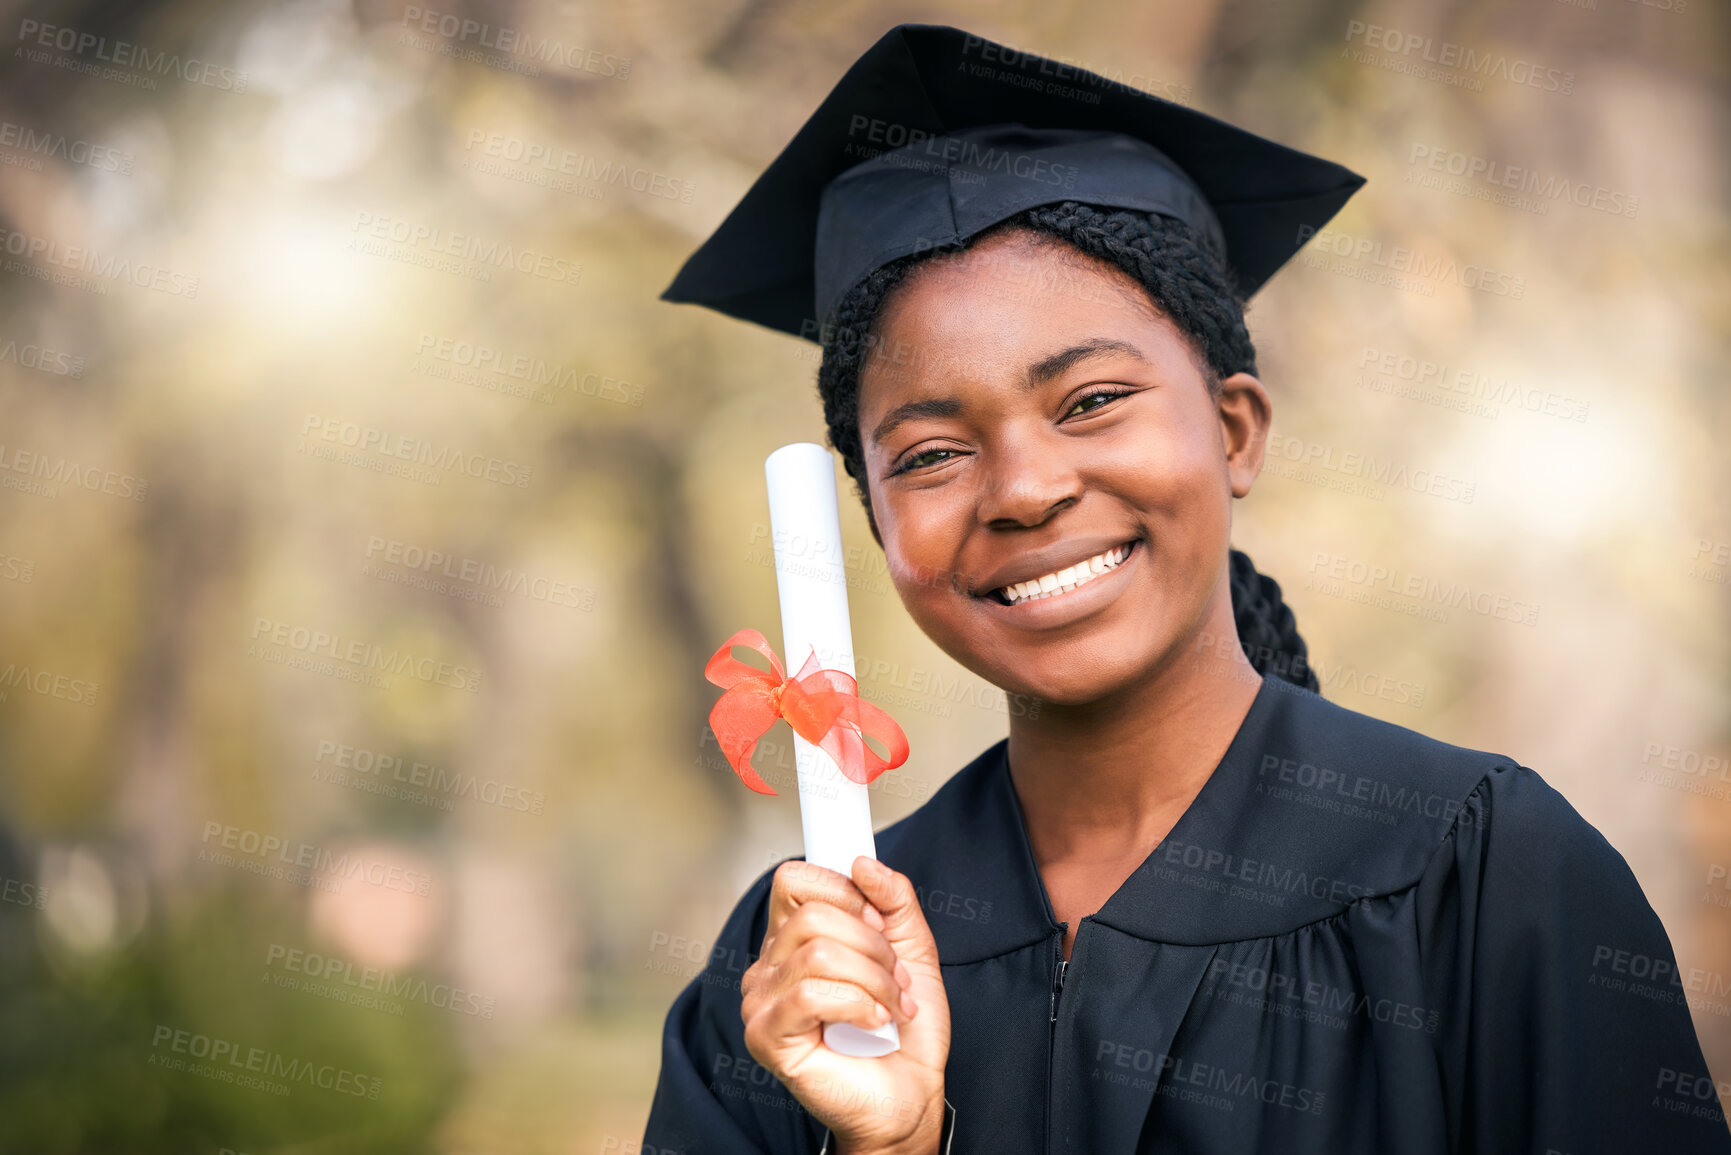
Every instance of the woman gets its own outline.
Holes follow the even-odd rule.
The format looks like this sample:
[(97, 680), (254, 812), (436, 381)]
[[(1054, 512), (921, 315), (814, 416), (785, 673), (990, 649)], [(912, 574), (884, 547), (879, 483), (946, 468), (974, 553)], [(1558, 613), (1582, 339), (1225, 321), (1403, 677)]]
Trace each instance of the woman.
[[(831, 442), (845, 460), (908, 613), (956, 661), (1009, 693), (1040, 702), (911, 816), (878, 834), (880, 863), (857, 859), (851, 879), (794, 860), (757, 880), (718, 936), (716, 957), (751, 957), (743, 976), (706, 971), (671, 1009), (645, 1151), (860, 1152), (1731, 1152), (1679, 984), (1645, 997), (1620, 984), (1630, 958), (1675, 981), (1676, 963), (1666, 934), (1619, 855), (1538, 775), (1505, 756), (1448, 745), (1324, 701), (1278, 587), (1229, 546), (1232, 501), (1251, 492), (1272, 414), (1241, 314), (1246, 297), (1359, 187), (1355, 175), (1198, 115), (948, 28), (897, 28), (862, 59), (667, 294), (805, 335), (822, 319), (821, 389)], [(882, 1059), (846, 1058), (821, 1044), (821, 1024), (894, 1019), (902, 1049)], [(860, 123), (903, 127), (900, 147), (849, 152)], [(1062, 97), (1022, 82), (1064, 71)]]

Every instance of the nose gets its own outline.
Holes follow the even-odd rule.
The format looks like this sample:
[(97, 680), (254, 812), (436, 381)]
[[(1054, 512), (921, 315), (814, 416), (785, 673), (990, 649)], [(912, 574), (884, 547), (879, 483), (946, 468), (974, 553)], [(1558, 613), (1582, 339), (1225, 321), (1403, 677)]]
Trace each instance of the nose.
[(987, 468), (980, 473), (983, 488), (978, 498), (979, 521), (995, 530), (1037, 526), (1080, 499), (1083, 483), (1075, 459), (1061, 447), (1044, 438), (1029, 437), (993, 447), (988, 453)]

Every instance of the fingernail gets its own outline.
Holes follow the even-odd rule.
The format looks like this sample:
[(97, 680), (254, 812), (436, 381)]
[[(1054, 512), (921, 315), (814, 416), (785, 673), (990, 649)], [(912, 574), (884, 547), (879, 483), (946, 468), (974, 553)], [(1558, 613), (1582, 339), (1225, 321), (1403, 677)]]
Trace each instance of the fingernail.
[(874, 1017), (879, 1025), (888, 1022), (892, 1016), (890, 1011), (886, 1007), (880, 1003), (874, 1003)]
[(911, 987), (911, 974), (905, 964), (898, 960), (894, 972), (896, 978), (901, 987), (905, 989)]
[(886, 924), (880, 912), (873, 906), (868, 903), (862, 915), (863, 920), (874, 929), (881, 932), (885, 929)]
[(888, 868), (877, 859), (861, 855), (856, 861), (856, 866), (863, 862), (863, 869), (869, 876), (881, 880), (887, 876)]
[(910, 994), (904, 991), (901, 996), (901, 1007), (905, 1016), (910, 1020), (917, 1012), (918, 1008), (917, 1004)]

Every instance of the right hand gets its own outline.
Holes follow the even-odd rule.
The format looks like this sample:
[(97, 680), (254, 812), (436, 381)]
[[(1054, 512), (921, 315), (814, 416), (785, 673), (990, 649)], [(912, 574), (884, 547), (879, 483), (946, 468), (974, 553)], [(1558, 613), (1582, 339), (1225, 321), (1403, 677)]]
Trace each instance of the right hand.
[[(944, 1072), (950, 1045), (950, 1020), (936, 946), (909, 879), (863, 855), (853, 863), (853, 878), (801, 861), (783, 862), (774, 875), (765, 939), (758, 959), (741, 978), (746, 1047), (835, 1136), (834, 1150), (844, 1153), (935, 1150), (942, 1123)], [(898, 1025), (900, 1050), (878, 1058), (846, 1057), (828, 1048), (821, 1039), (825, 1022), (848, 1022), (867, 1029), (892, 1020)]]

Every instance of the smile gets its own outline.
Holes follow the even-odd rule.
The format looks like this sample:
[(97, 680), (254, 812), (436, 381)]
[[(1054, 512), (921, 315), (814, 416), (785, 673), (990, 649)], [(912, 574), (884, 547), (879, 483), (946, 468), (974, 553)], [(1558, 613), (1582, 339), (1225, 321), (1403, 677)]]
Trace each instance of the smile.
[(1014, 583), (991, 591), (987, 596), (1003, 605), (1013, 605), (1045, 599), (1061, 597), (1113, 570), (1129, 556), (1136, 543), (1132, 540), (1053, 572), (1030, 580)]

